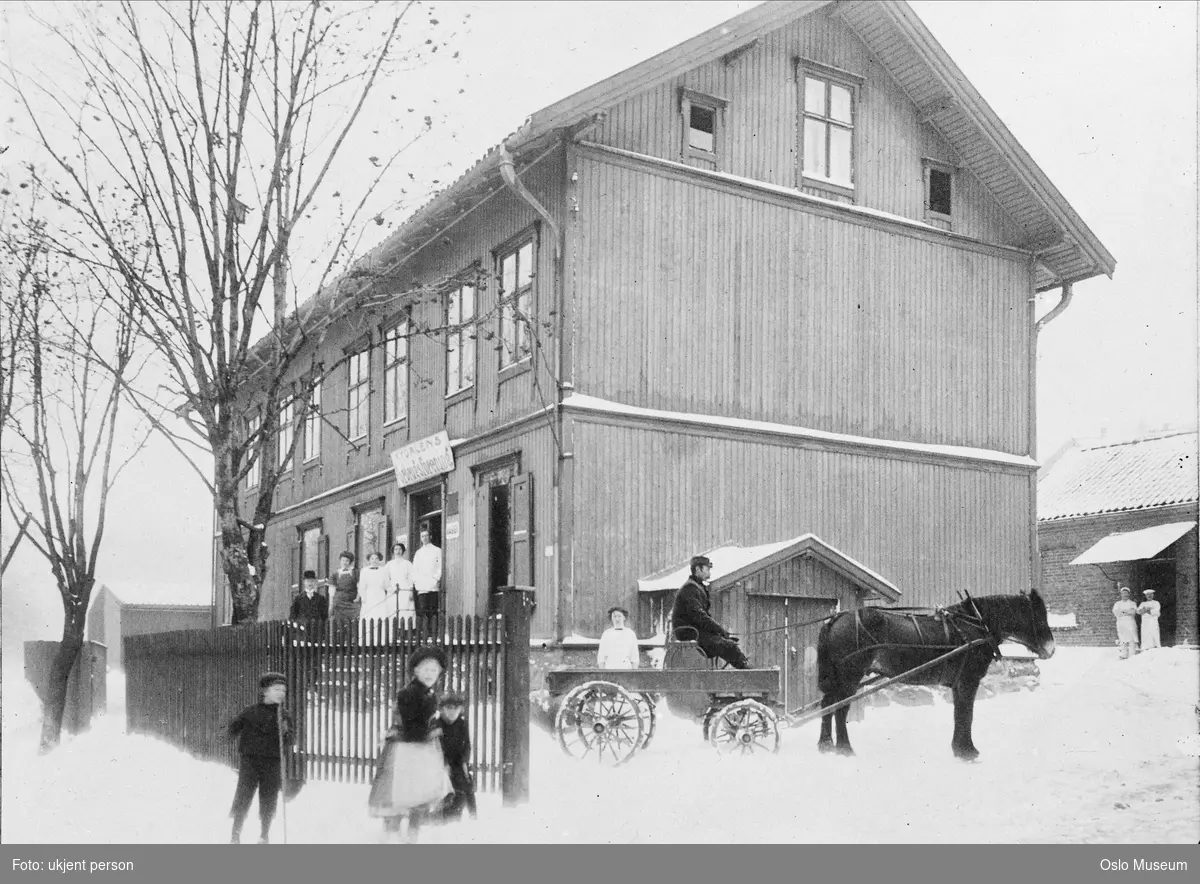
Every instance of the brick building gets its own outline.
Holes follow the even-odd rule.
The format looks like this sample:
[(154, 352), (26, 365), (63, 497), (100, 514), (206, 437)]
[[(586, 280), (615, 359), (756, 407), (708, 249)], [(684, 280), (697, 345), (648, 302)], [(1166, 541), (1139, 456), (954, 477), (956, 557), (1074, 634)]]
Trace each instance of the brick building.
[(1042, 565), (1042, 584), (1056, 638), (1061, 644), (1103, 646), (1115, 642), (1115, 626), (1111, 611), (1121, 585), (1130, 586), (1136, 602), (1144, 599), (1143, 590), (1152, 588), (1163, 608), (1160, 623), (1164, 645), (1196, 644), (1198, 635), (1197, 592), (1197, 523), (1198, 519), (1197, 432), (1163, 432), (1128, 441), (1096, 440), (1085, 443), (1071, 441), (1042, 467), (1038, 483), (1038, 536)]

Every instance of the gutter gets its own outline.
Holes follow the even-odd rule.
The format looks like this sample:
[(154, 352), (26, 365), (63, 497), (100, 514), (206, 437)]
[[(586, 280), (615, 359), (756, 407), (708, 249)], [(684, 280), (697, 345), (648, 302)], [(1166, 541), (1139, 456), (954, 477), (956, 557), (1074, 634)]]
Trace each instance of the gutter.
[(1061, 314), (1068, 306), (1072, 298), (1073, 290), (1073, 285), (1070, 281), (1062, 284), (1062, 296), (1058, 304), (1053, 308), (1041, 319), (1036, 322), (1035, 327), (1035, 332), (1040, 332), (1044, 326)]

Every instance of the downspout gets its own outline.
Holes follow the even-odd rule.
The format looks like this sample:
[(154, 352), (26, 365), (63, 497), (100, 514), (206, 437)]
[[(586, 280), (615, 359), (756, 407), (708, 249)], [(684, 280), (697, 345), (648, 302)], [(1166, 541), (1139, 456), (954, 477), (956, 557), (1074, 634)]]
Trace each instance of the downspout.
[[(1030, 416), (1029, 449), (1031, 458), (1036, 460), (1037, 444), (1036, 416), (1037, 406), (1037, 388), (1036, 383), (1038, 338), (1042, 329), (1050, 322), (1059, 316), (1069, 305), (1072, 298), (1073, 290), (1071, 282), (1063, 282), (1061, 300), (1041, 319), (1035, 321), (1030, 350), (1029, 379), (1030, 389)], [(1032, 527), (1031, 549), (1032, 553), (1031, 569), (1030, 573), (1032, 587), (1042, 592), (1042, 567), (1037, 526), (1037, 472), (1031, 478), (1030, 504)], [(1032, 318), (1036, 305), (1036, 294), (1028, 301)], [(1034, 276), (1034, 263), (1030, 264), (1031, 283)]]
[(552, 501), (552, 520), (554, 535), (554, 565), (559, 578), (555, 580), (557, 598), (555, 608), (555, 637), (560, 643), (565, 633), (565, 625), (558, 613), (561, 609), (561, 571), (558, 564), (563, 551), (562, 524), (562, 462), (570, 454), (562, 450), (563, 430), (562, 404), (564, 399), (562, 330), (564, 275), (562, 260), (564, 247), (562, 230), (551, 214), (518, 178), (513, 159), (505, 143), (501, 143), (499, 155), (499, 168), (503, 181), (518, 197), (530, 206), (549, 228), (554, 245), (555, 314), (558, 319), (560, 335), (556, 346), (555, 385), (554, 432), (560, 448), (556, 455), (555, 486)]

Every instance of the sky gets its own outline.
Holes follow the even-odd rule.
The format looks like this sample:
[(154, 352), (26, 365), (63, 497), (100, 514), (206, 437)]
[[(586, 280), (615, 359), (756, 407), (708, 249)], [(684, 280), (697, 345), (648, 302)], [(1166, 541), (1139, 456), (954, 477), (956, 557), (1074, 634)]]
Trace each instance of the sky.
[[(1070, 438), (1196, 425), (1197, 330), (1196, 3), (1089, 2), (1086, 15), (1072, 2), (915, 2), (910, 4), (968, 78), (1117, 260), (1116, 275), (1076, 284), (1072, 305), (1040, 334), (1038, 366), (1038, 457), (1045, 459)], [(420, 182), (452, 180), (536, 110), (757, 5), (749, 2), (494, 2), (437, 4), (461, 31), (453, 44), (462, 59), (451, 76), (421, 82), (421, 90), (440, 97), (440, 128), (411, 159)], [(157, 442), (145, 451), (114, 491), (98, 579), (108, 583), (210, 585), (212, 507), (203, 487), (165, 444)], [(25, 550), (5, 579), (5, 633), (31, 629), (53, 636), (60, 623), (46, 565)], [(1047, 311), (1056, 298), (1048, 297), (1038, 307)], [(424, 201), (413, 193), (409, 206)]]
[[(778, 754), (724, 758), (702, 740), (701, 726), (660, 703), (654, 741), (617, 770), (567, 757), (545, 729), (530, 727), (530, 801), (506, 810), (493, 792), (479, 794), (479, 819), (422, 831), (424, 843), (790, 844), (897, 843), (934, 844), (1195, 844), (1200, 838), (1200, 801), (1195, 774), (1200, 745), (1192, 708), (1197, 692), (1197, 651), (1170, 647), (1120, 661), (1115, 648), (1065, 648), (1037, 664), (1038, 675), (1010, 682), (1027, 688), (990, 695), (983, 689), (975, 705), (973, 736), (980, 760), (966, 765), (951, 754), (952, 706), (929, 692), (930, 705), (871, 705), (848, 727), (855, 758), (818, 754), (819, 720), (781, 730)], [(88, 732), (65, 742), (51, 755), (37, 756), (38, 703), (26, 682), (5, 693), (2, 822), (6, 844), (223, 844), (230, 837), (227, 813), (237, 774), (220, 763), (202, 761), (152, 736), (124, 734), (123, 679), (118, 671), (109, 678), (109, 712)], [(367, 816), (368, 785), (313, 779), (286, 806), (287, 844), (371, 844), (382, 842), (382, 823)], [(253, 808), (243, 830), (244, 843), (258, 836), (257, 811)], [(356, 851), (341, 868), (353, 877), (367, 857)], [(278, 816), (271, 830), (272, 844), (284, 843), (285, 821)], [(965, 880), (1022, 880), (973, 875)]]

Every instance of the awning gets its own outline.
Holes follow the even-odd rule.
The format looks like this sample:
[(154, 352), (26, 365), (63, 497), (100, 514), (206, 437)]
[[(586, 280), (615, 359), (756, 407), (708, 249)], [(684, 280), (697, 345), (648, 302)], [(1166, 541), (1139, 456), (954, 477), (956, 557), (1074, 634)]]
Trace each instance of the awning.
[(1188, 521), (1160, 525), (1136, 531), (1109, 534), (1070, 563), (1074, 565), (1142, 560), (1152, 558), (1196, 526), (1198, 522)]

